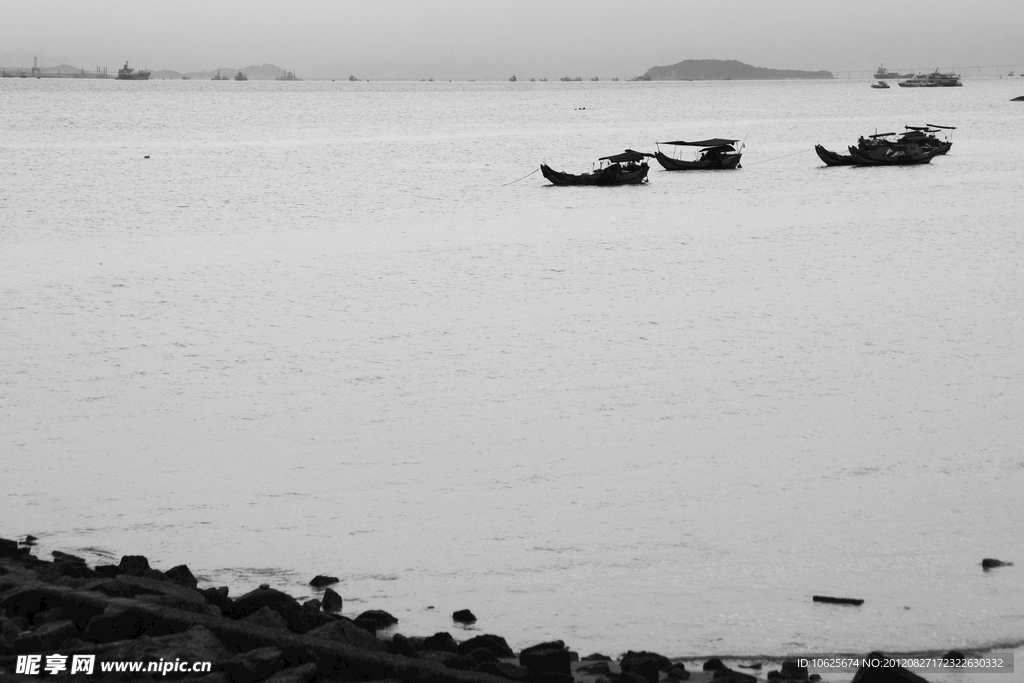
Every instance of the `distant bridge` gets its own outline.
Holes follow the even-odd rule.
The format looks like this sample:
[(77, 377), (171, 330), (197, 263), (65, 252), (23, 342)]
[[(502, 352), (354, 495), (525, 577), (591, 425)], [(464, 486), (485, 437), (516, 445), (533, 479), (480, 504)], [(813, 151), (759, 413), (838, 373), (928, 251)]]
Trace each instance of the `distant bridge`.
[[(1016, 76), (1020, 76), (1024, 71), (1024, 64), (1012, 64), (1008, 65), (970, 66), (938, 67), (938, 71), (947, 73), (954, 72), (966, 77), (974, 76), (979, 77), (987, 77), (1008, 76), (1011, 72)], [(869, 70), (854, 70), (832, 71), (836, 78), (873, 78), (877, 68)], [(933, 66), (926, 69), (900, 68), (888, 68), (889, 73), (930, 73), (937, 69)]]

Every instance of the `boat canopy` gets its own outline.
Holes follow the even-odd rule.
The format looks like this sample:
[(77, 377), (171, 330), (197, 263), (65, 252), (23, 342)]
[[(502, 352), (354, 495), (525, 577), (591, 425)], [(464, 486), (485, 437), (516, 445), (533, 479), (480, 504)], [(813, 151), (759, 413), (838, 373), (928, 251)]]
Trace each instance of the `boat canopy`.
[(633, 150), (627, 149), (626, 151), (620, 154), (603, 157), (598, 160), (603, 161), (609, 161), (610, 163), (637, 162), (641, 161), (647, 156), (644, 154)]
[(714, 138), (710, 139), (697, 141), (684, 141), (680, 140), (676, 141), (659, 142), (656, 144), (703, 147), (716, 147), (735, 144), (739, 139), (727, 139)]
[(879, 134), (875, 134), (868, 136), (871, 138), (880, 138), (892, 136), (897, 134), (895, 132), (891, 132), (889, 133)]
[(935, 124), (925, 124), (933, 128), (952, 130), (956, 130), (956, 127), (950, 126), (943, 126)]

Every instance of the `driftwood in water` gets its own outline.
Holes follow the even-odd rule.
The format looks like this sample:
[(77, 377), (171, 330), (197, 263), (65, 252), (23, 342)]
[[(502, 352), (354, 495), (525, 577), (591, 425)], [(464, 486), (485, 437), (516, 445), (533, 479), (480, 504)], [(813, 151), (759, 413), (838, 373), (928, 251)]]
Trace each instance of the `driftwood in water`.
[(859, 606), (863, 604), (864, 600), (860, 599), (844, 598), (814, 595), (812, 599), (815, 602)]

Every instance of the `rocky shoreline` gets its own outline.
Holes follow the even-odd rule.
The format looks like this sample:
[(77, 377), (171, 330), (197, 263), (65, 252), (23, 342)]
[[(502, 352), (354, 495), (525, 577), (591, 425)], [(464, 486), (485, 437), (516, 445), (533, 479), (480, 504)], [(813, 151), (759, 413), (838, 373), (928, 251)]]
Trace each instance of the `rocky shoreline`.
[[(235, 599), (226, 587), (198, 589), (198, 581), (184, 564), (159, 572), (142, 556), (123, 556), (118, 565), (89, 566), (83, 558), (54, 550), (49, 561), (33, 555), (30, 537), (20, 542), (0, 538), (0, 682), (33, 680), (43, 674), (58, 679), (114, 681), (168, 679), (209, 683), (301, 683), (327, 681), (383, 681), (415, 683), (561, 683), (757, 683), (758, 676), (729, 668), (716, 658), (706, 659), (698, 672), (656, 653), (630, 651), (617, 660), (597, 653), (581, 657), (559, 641), (544, 642), (515, 653), (501, 636), (486, 633), (459, 642), (447, 631), (422, 638), (394, 633), (397, 619), (382, 610), (368, 610), (352, 620), (340, 615), (344, 599), (330, 587), (339, 579), (318, 574), (309, 584), (324, 595), (302, 602), (265, 584)], [(905, 669), (861, 669), (854, 676), (855, 683), (924, 682), (923, 678)], [(785, 661), (779, 670), (767, 671), (767, 679), (781, 683), (821, 680), (793, 661)], [(96, 666), (90, 677), (59, 668), (66, 662), (59, 657), (47, 672), (48, 655), (91, 657)], [(104, 662), (158, 662), (164, 671), (134, 673), (100, 670)], [(180, 671), (175, 663), (209, 662), (209, 672)], [(453, 624), (476, 621), (469, 609), (453, 613)], [(37, 656), (38, 668), (25, 673), (26, 655)], [(760, 672), (761, 663), (744, 667)]]

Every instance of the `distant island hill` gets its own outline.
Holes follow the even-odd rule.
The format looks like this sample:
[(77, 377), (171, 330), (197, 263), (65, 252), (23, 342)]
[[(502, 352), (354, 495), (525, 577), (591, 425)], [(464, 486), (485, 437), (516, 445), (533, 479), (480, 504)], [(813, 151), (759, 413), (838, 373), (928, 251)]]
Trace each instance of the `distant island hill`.
[(645, 80), (772, 80), (795, 79), (831, 79), (835, 76), (829, 71), (809, 71), (776, 69), (752, 66), (736, 60), (725, 60), (705, 59), (701, 60), (689, 59), (670, 66), (656, 66), (649, 69), (640, 79)]

